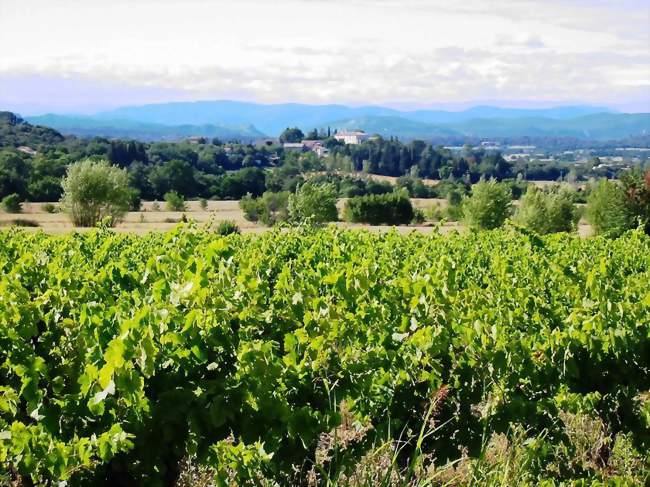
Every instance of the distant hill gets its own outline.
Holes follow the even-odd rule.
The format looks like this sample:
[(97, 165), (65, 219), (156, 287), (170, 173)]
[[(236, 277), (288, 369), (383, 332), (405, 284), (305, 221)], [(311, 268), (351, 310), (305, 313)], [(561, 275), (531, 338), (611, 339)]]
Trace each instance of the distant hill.
[(264, 137), (264, 134), (251, 125), (230, 126), (214, 124), (192, 125), (187, 124), (167, 125), (143, 122), (125, 119), (107, 119), (91, 117), (83, 117), (49, 114), (40, 116), (26, 117), (30, 122), (51, 126), (64, 133), (84, 137), (99, 136), (145, 140), (178, 140), (192, 136), (215, 137), (225, 140), (231, 140), (235, 139), (248, 140)]
[(407, 112), (406, 116), (411, 119), (429, 123), (437, 123), (441, 124), (456, 123), (477, 119), (511, 119), (534, 118), (542, 118), (562, 120), (570, 119), (587, 115), (605, 113), (615, 113), (610, 109), (603, 107), (581, 106), (564, 106), (551, 108), (537, 109), (521, 109), (505, 108), (489, 106), (477, 106), (461, 111), (454, 112), (425, 110)]
[(609, 140), (648, 135), (650, 131), (650, 114), (622, 114), (602, 113), (561, 120), (537, 117), (513, 119), (495, 118), (489, 119), (485, 118), (470, 120), (461, 123), (446, 125), (450, 128), (467, 136), (484, 137), (505, 137), (534, 136), (572, 137), (597, 140)]
[(271, 105), (231, 101), (200, 101), (167, 103), (125, 107), (91, 116), (48, 115), (28, 117), (28, 121), (52, 127), (66, 134), (131, 138), (143, 140), (176, 140), (193, 136), (216, 137), (226, 140), (247, 140), (278, 135), (287, 127), (298, 126), (305, 132), (314, 128), (360, 129), (385, 136), (428, 139), (443, 137), (567, 137), (596, 140), (610, 140), (643, 136), (650, 133), (650, 114), (621, 114), (601, 107), (571, 106), (541, 109), (520, 109), (479, 106), (456, 112), (431, 110), (403, 111), (377, 106), (353, 107), (338, 105), (279, 104)]
[(64, 140), (63, 135), (54, 129), (37, 125), (33, 125), (27, 122), (14, 113), (6, 111), (0, 111), (0, 148), (5, 147), (15, 147), (26, 146), (35, 149), (48, 145), (56, 144)]
[(516, 118), (484, 118), (468, 120), (460, 123), (442, 124), (433, 124), (417, 122), (399, 117), (361, 117), (353, 119), (334, 121), (327, 124), (333, 128), (353, 129), (358, 128), (367, 132), (385, 135), (392, 135), (404, 138), (431, 138), (449, 136), (459, 136), (485, 138), (494, 137), (504, 138), (517, 137), (566, 137), (595, 140), (613, 140), (650, 135), (650, 114), (622, 114), (604, 113), (588, 115), (569, 119), (555, 119), (538, 117)]
[(278, 135), (288, 126), (298, 126), (304, 130), (326, 127), (330, 122), (371, 117), (400, 117), (408, 120), (433, 124), (456, 123), (478, 118), (509, 118), (542, 117), (556, 119), (567, 119), (595, 113), (611, 112), (608, 108), (586, 106), (562, 107), (543, 109), (521, 109), (480, 106), (457, 112), (434, 110), (405, 111), (377, 106), (352, 107), (334, 104), (326, 105), (316, 105), (291, 103), (281, 104), (264, 104), (223, 100), (215, 101), (177, 102), (124, 107), (95, 115), (97, 119), (128, 120), (167, 125), (191, 124), (195, 125), (220, 123), (228, 125), (251, 124), (268, 135)]
[(340, 130), (343, 129), (349, 130), (360, 129), (368, 133), (378, 134), (384, 137), (395, 136), (406, 138), (425, 138), (455, 136), (463, 135), (452, 129), (441, 126), (415, 121), (400, 117), (392, 116), (364, 116), (350, 119), (335, 121), (328, 123), (331, 128)]

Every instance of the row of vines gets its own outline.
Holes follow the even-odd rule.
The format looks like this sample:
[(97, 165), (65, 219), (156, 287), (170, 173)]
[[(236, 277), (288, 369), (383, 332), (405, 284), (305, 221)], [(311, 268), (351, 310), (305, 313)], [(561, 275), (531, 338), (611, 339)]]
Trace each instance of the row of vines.
[[(169, 233), (138, 236), (100, 230), (57, 237), (14, 230), (0, 232), (0, 480), (25, 485), (176, 485), (187, 458), (209, 467), (217, 482), (232, 484), (274, 482), (280, 485), (300, 484), (351, 468), (365, 453), (386, 439), (404, 440), (394, 462), (409, 466), (415, 450), (426, 452), (432, 465), (480, 456), (488, 437), (518, 428), (534, 439), (535, 456), (526, 467), (532, 481), (589, 478), (597, 474), (587, 469), (547, 469), (566, 437), (562, 414), (585, 414), (599, 419), (611, 434), (626, 435), (632, 448), (648, 461), (650, 434), (650, 238), (636, 231), (614, 240), (563, 235), (540, 237), (515, 228), (459, 235), (381, 234), (332, 228), (277, 230), (259, 236), (221, 235), (184, 225)], [(337, 446), (331, 434), (344, 423), (356, 433)], [(435, 415), (435, 428), (412, 443), (424, 422)], [(326, 437), (331, 439), (326, 460), (315, 458)]]

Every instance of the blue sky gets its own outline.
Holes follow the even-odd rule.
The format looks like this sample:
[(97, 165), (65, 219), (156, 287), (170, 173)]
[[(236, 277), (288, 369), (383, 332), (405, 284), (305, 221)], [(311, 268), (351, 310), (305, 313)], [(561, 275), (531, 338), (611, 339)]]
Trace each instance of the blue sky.
[(497, 104), (542, 106), (579, 103), (606, 105), (626, 111), (650, 111), (650, 0), (461, 0), (275, 0), (137, 0), (0, 0), (0, 107), (31, 115), (50, 111), (86, 113), (122, 105), (174, 100), (229, 99), (274, 102), (377, 104), (407, 107), (458, 107), (486, 101)]

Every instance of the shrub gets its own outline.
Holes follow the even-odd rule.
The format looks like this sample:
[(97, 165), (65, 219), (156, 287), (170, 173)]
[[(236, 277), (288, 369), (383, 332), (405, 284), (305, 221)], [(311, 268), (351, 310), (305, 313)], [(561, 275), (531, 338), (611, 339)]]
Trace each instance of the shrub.
[(504, 183), (498, 183), (494, 178), (487, 181), (483, 180), (472, 187), (472, 195), (463, 201), (463, 215), (465, 222), (470, 229), (492, 229), (500, 227), (511, 214), (511, 191)]
[(63, 196), (60, 204), (70, 216), (75, 226), (89, 227), (94, 226), (100, 221), (106, 218), (113, 224), (120, 221), (129, 208), (133, 198), (133, 191), (129, 186), (129, 181), (127, 171), (111, 165), (105, 160), (97, 161), (86, 159), (73, 164), (68, 167), (67, 176), (62, 180)]
[(396, 184), (398, 188), (402, 189), (402, 188), (406, 189), (411, 197), (416, 198), (429, 198), (435, 196), (437, 193), (433, 188), (426, 186), (420, 178), (412, 176), (402, 176), (397, 179)]
[(515, 216), (516, 222), (540, 234), (574, 231), (580, 216), (579, 212), (573, 201), (574, 200), (573, 191), (567, 186), (557, 187), (544, 191), (532, 185), (524, 195)]
[(289, 192), (271, 192), (267, 191), (259, 198), (253, 198), (249, 193), (241, 199), (239, 204), (244, 213), (244, 217), (249, 221), (257, 222), (259, 221), (268, 226), (272, 226), (276, 223), (288, 220), (288, 206)]
[(1, 203), (3, 208), (5, 212), (10, 213), (20, 213), (22, 210), (22, 198), (17, 193), (13, 193), (8, 195), (3, 198)]
[(344, 212), (345, 219), (350, 222), (367, 223), (373, 225), (384, 224), (397, 225), (410, 223), (414, 217), (414, 210), (406, 192), (401, 191), (393, 193), (380, 195), (371, 195), (351, 198), (346, 201)]
[(427, 219), (431, 221), (441, 221), (444, 217), (444, 212), (439, 203), (435, 203), (426, 210), (425, 214)]
[(447, 193), (447, 206), (444, 212), (444, 217), (448, 220), (454, 222), (461, 220), (463, 217), (463, 213), (462, 204), (463, 194), (460, 190), (452, 188)]
[(52, 214), (57, 212), (58, 211), (58, 207), (52, 203), (44, 203), (42, 206), (42, 210), (48, 213)]
[(154, 201), (152, 204), (152, 211), (156, 211), (156, 212), (160, 211), (160, 205), (158, 201)]
[(138, 190), (133, 190), (131, 194), (131, 197), (129, 205), (129, 210), (135, 212), (140, 211), (142, 202), (141, 200), (140, 193)]
[(14, 219), (10, 221), (11, 225), (23, 227), (39, 227), (40, 225), (38, 221), (28, 219), (18, 218), (19, 219)]
[(232, 234), (240, 234), (241, 232), (239, 226), (232, 220), (224, 220), (220, 221), (217, 227), (217, 233), (224, 236)]
[(170, 191), (165, 194), (164, 197), (166, 203), (166, 207), (168, 211), (186, 211), (186, 206), (184, 197), (175, 191)]
[(650, 236), (650, 169), (643, 174), (637, 170), (631, 171), (623, 175), (621, 178), (626, 197), (626, 205), (632, 213), (637, 221), (643, 226), (646, 233)]
[(413, 215), (412, 223), (417, 224), (421, 224), (425, 222), (426, 221), (426, 217), (425, 213), (422, 209), (416, 208), (414, 208), (414, 217)]
[(605, 179), (601, 179), (591, 192), (587, 200), (587, 206), (586, 215), (589, 222), (593, 228), (596, 234), (604, 235), (610, 237), (618, 237), (627, 230), (633, 228), (635, 224), (634, 216), (627, 204), (625, 192), (623, 188), (618, 182)]
[(320, 184), (305, 183), (296, 189), (295, 193), (289, 196), (287, 209), (290, 220), (294, 222), (301, 222), (309, 220), (314, 223), (323, 223), (338, 220), (338, 213), (336, 205), (337, 201), (337, 189), (332, 183)]
[(208, 207), (208, 202), (206, 198), (201, 198), (199, 201), (200, 208), (204, 211), (206, 211)]

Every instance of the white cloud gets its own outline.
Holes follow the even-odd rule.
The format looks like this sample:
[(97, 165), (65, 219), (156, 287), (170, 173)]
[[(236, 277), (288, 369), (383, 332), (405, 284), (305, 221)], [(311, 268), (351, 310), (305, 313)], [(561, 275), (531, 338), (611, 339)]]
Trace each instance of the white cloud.
[[(647, 1), (624, 0), (617, 2), (572, 0), (467, 0), (460, 2), (437, 0), (290, 0), (270, 2), (263, 0), (212, 1), (204, 0), (105, 0), (0, 0), (0, 77), (37, 75), (102, 81), (117, 85), (154, 88), (163, 93), (182, 93), (189, 98), (243, 98), (271, 102), (287, 101), (365, 103), (408, 102), (423, 103), (477, 99), (518, 99), (620, 103), (631, 99), (650, 98), (650, 6)], [(25, 98), (39, 96), (33, 90), (24, 92)]]

